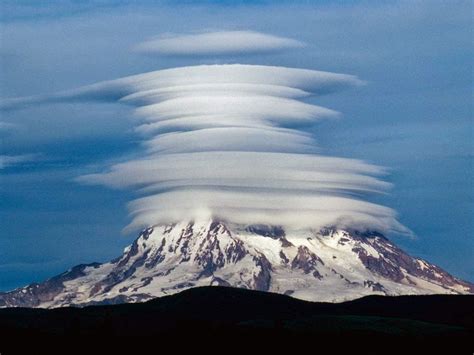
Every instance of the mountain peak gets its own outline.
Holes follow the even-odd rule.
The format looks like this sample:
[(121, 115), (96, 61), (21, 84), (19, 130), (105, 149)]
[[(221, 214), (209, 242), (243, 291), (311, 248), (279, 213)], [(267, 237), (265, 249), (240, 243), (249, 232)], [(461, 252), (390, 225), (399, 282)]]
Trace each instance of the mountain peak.
[(316, 301), (338, 302), (373, 294), (388, 295), (450, 293), (474, 293), (474, 286), (450, 275), (442, 269), (423, 260), (411, 257), (392, 243), (380, 233), (351, 231), (333, 228), (326, 228), (320, 231), (308, 230), (290, 230), (280, 226), (258, 225), (237, 225), (210, 218), (153, 226), (142, 231), (136, 240), (126, 248), (121, 256), (107, 263), (101, 264), (97, 263), (77, 266), (40, 284), (34, 284), (0, 295), (0, 306), (9, 307), (15, 306), (46, 307), (144, 301), (155, 297), (172, 294), (192, 287), (213, 285), (228, 286), (287, 294), (297, 298)]

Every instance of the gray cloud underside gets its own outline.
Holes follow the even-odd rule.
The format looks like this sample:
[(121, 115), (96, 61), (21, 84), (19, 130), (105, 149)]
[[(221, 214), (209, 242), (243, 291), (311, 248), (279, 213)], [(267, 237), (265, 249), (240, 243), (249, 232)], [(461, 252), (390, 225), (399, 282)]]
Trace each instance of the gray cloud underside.
[(182, 35), (176, 34), (170, 34), (165, 37), (154, 38), (144, 42), (135, 47), (136, 51), (152, 54), (181, 56), (196, 55), (218, 55), (258, 53), (274, 52), (286, 49), (296, 48), (305, 46), (302, 42), (293, 39), (271, 35), (253, 31), (220, 31), (216, 32), (212, 32)]
[(82, 176), (77, 180), (84, 183), (100, 184), (116, 188), (132, 188), (144, 196), (130, 203), (129, 208), (132, 216), (131, 229), (188, 218), (211, 216), (238, 223), (260, 223), (319, 228), (330, 225), (401, 232), (409, 232), (396, 219), (393, 209), (363, 201), (368, 193), (383, 193), (391, 186), (378, 178), (385, 173), (384, 169), (358, 160), (318, 156), (313, 137), (299, 129), (303, 126), (339, 116), (337, 112), (301, 101), (308, 97), (326, 94), (364, 83), (354, 76), (292, 68), (244, 65), (206, 65), (157, 71), (96, 84), (67, 92), (47, 96), (5, 101), (2, 108), (16, 108), (35, 103), (80, 100), (116, 101), (135, 106), (137, 129), (144, 137), (144, 157), (113, 165), (107, 172)]

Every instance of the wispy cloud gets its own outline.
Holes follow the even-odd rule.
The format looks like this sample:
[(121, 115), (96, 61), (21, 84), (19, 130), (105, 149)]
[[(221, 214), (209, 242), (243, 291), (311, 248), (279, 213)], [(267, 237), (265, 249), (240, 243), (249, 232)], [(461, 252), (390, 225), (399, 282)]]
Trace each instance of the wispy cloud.
[(305, 43), (292, 39), (254, 31), (219, 31), (215, 32), (210, 32), (194, 34), (170, 34), (151, 39), (141, 43), (135, 47), (135, 51), (153, 54), (181, 56), (196, 56), (245, 54), (274, 52), (288, 49), (304, 47)]
[(13, 124), (14, 123), (0, 121), (0, 133), (5, 132), (6, 132), (10, 131), (16, 128), (17, 126)]
[(4, 169), (13, 166), (28, 162), (32, 162), (37, 160), (40, 156), (39, 154), (25, 154), (21, 155), (0, 155), (0, 169)]

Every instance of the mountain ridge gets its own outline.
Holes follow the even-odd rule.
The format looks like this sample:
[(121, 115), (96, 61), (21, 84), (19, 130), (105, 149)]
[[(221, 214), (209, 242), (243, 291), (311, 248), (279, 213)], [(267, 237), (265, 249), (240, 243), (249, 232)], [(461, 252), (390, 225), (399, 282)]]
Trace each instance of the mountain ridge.
[(72, 305), (81, 306), (145, 301), (153, 298), (176, 293), (185, 289), (201, 286), (227, 286), (286, 294), (297, 298), (314, 301), (341, 302), (372, 294), (389, 295), (418, 294), (455, 294), (474, 293), (474, 285), (455, 278), (440, 268), (421, 259), (411, 257), (396, 246), (380, 233), (351, 231), (331, 228), (315, 231), (310, 229), (288, 230), (280, 226), (253, 225), (243, 226), (210, 219), (199, 221), (186, 221), (165, 225), (153, 226), (142, 231), (137, 239), (125, 249), (122, 255), (107, 263), (95, 263), (78, 265), (42, 283), (34, 284), (5, 293), (0, 293), (0, 307), (38, 307), (51, 308)]

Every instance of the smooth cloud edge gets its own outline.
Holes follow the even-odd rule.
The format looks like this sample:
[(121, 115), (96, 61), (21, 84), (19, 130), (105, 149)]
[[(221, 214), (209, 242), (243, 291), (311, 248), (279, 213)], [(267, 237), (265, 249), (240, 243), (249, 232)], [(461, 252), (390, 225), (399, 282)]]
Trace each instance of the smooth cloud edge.
[(131, 49), (135, 52), (151, 55), (172, 56), (182, 57), (191, 56), (199, 56), (203, 57), (210, 56), (242, 55), (261, 54), (280, 52), (285, 50), (302, 48), (306, 46), (304, 42), (290, 38), (265, 33), (252, 30), (224, 30), (220, 31), (212, 31), (197, 33), (180, 34), (176, 33), (170, 33), (164, 36), (154, 37), (140, 43)]

